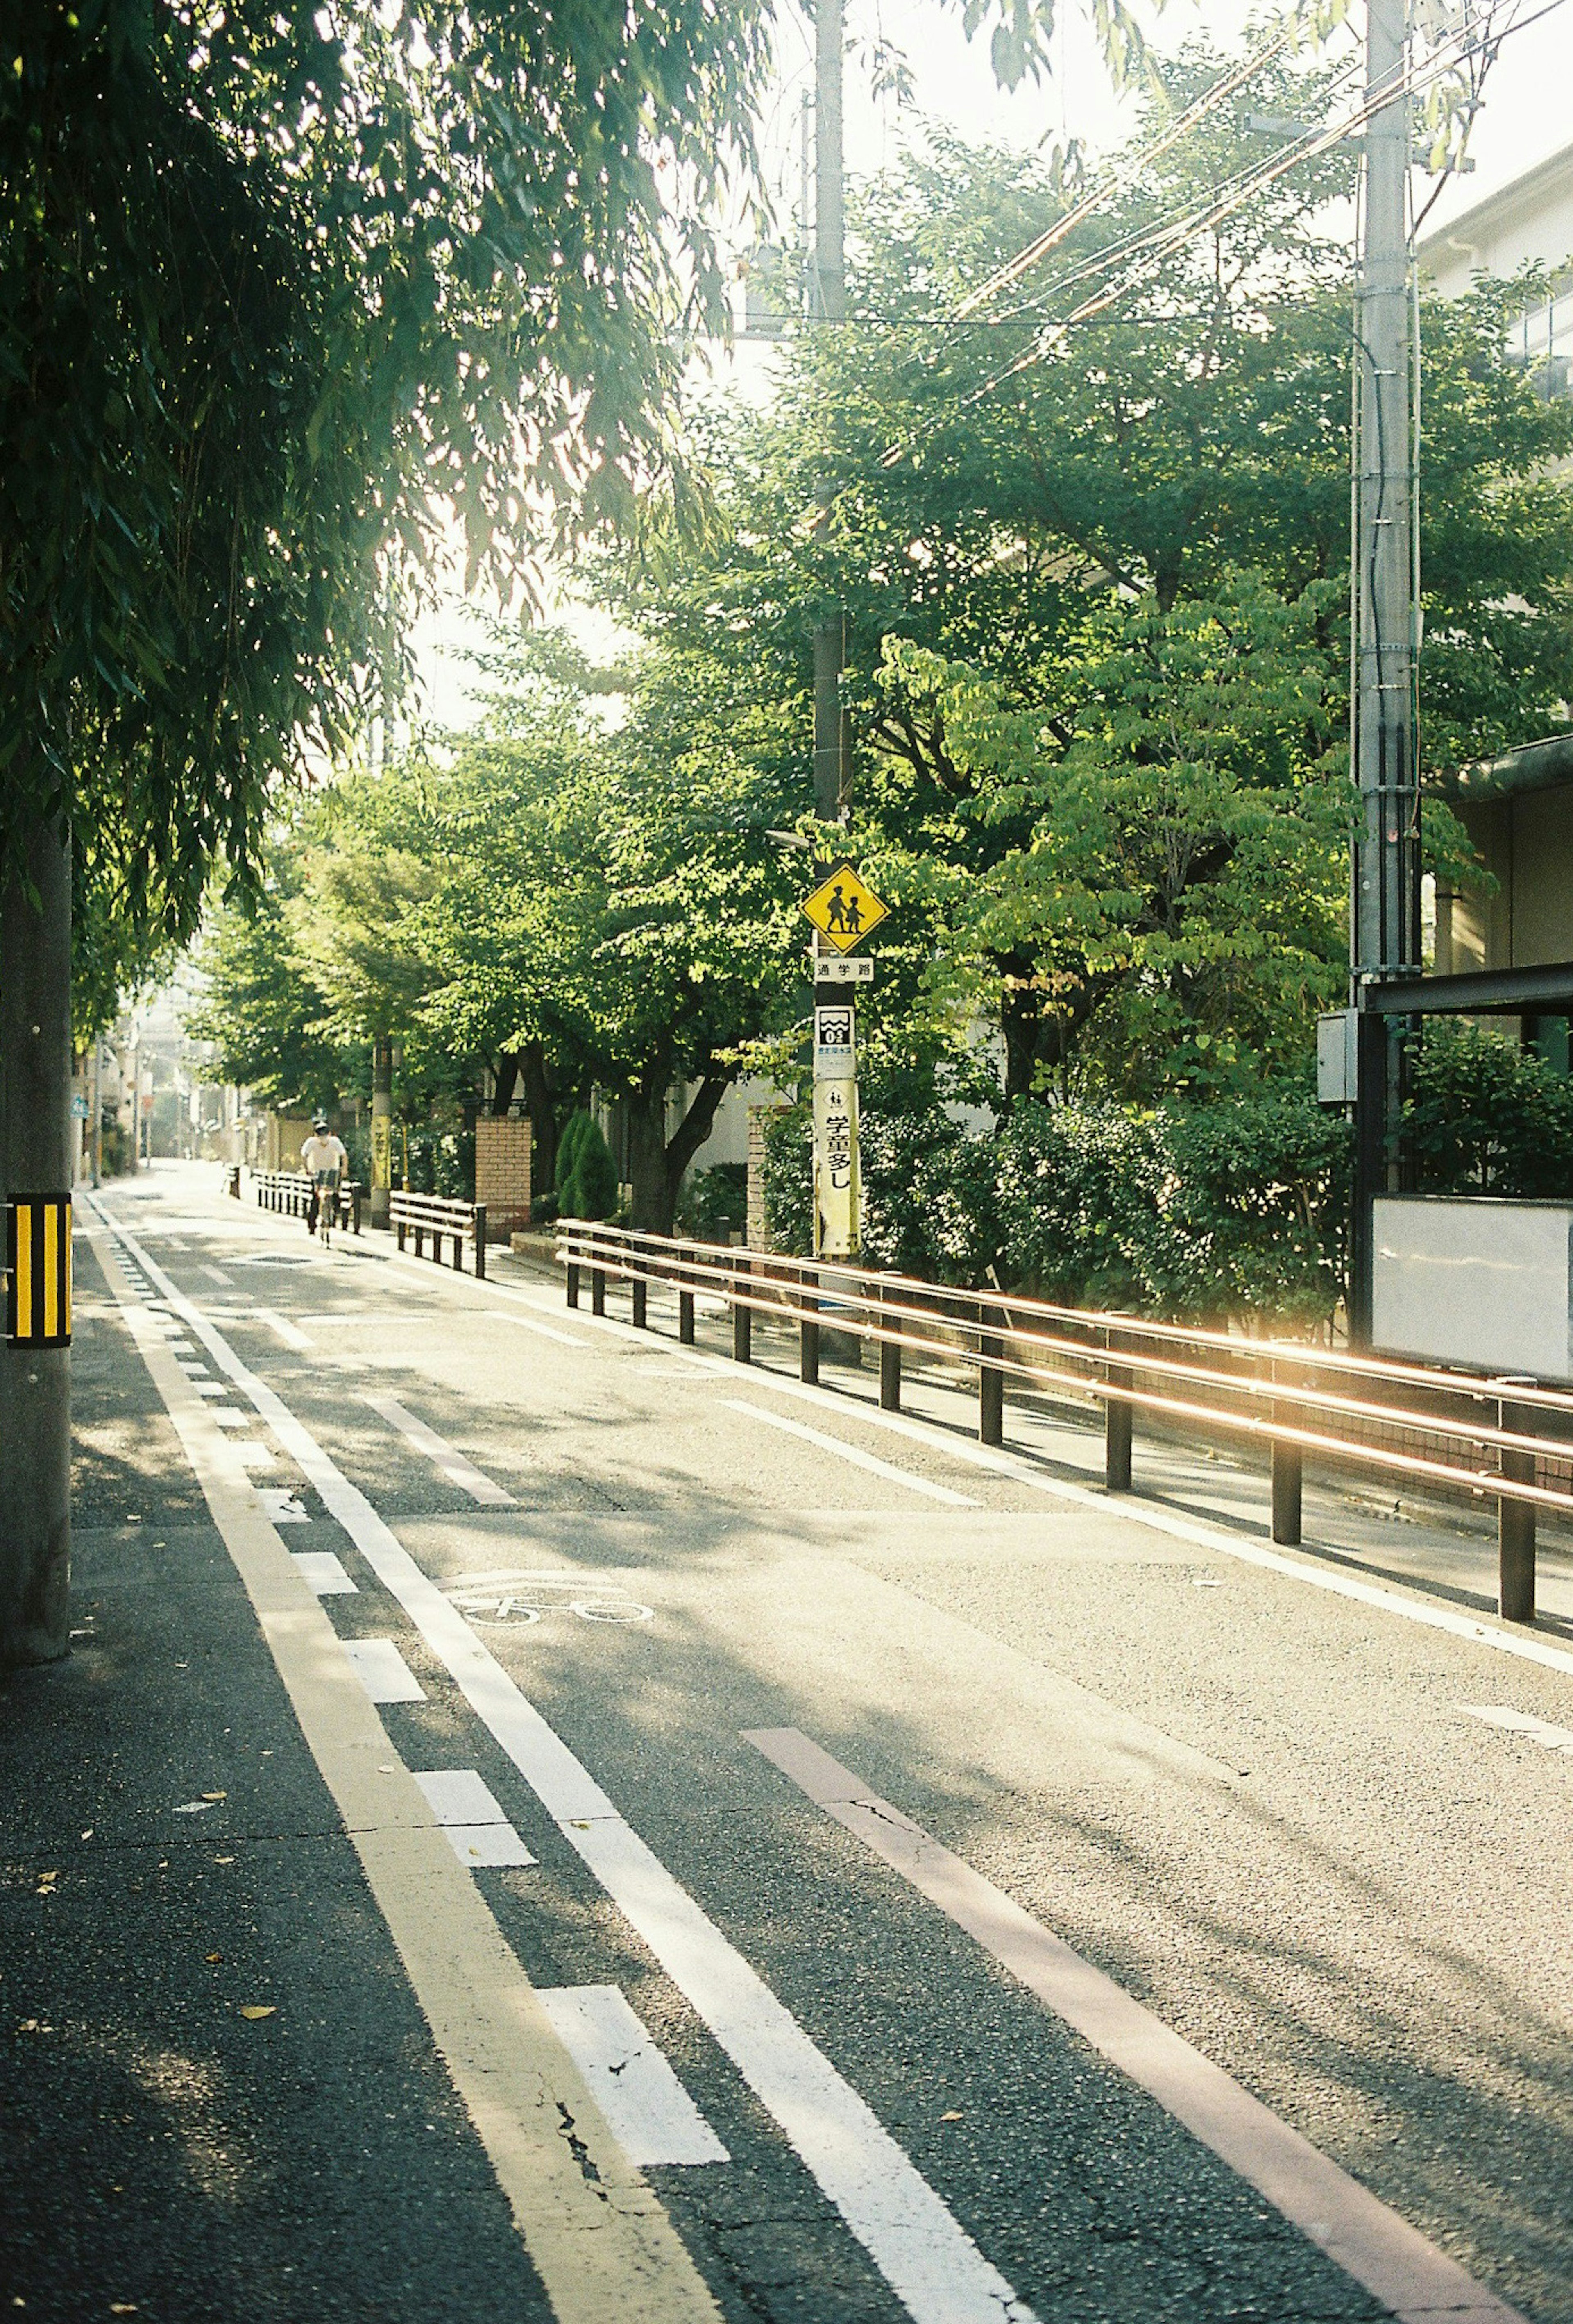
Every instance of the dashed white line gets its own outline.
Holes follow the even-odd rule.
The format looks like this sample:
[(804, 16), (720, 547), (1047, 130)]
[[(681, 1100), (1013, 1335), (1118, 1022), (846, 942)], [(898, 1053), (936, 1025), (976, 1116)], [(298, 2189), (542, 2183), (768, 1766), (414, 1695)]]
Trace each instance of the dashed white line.
[(877, 2117), (701, 1908), (624, 1820), (601, 1788), (380, 1517), (274, 1392), (250, 1371), (191, 1301), (176, 1297), (218, 1365), (248, 1397), (381, 1581), (399, 1602), (580, 1857), (714, 2034), (917, 2324), (1037, 2324), (1032, 2311), (986, 2258)]
[[(357, 1587), (336, 1554), (330, 1551), (292, 1553), (294, 1564), (316, 1596), (357, 1594)], [(275, 1524), (280, 1521), (280, 1513), (269, 1511)]]
[(345, 1654), (373, 1703), (384, 1704), (426, 1700), (425, 1691), (409, 1667), (396, 1642), (387, 1638), (361, 1638), (343, 1641)]
[(901, 1469), (839, 1439), (744, 1400), (727, 1398), (726, 1407), (823, 1450), (869, 1473), (951, 1507), (978, 1508), (976, 1500), (920, 1475)]
[(460, 1861), (471, 1868), (530, 1868), (537, 1862), (477, 1771), (471, 1769), (448, 1769), (416, 1773), (414, 1777)]
[(514, 1499), (467, 1459), (461, 1452), (406, 1407), (399, 1399), (385, 1394), (367, 1395), (360, 1400), (391, 1424), (406, 1440), (429, 1458), (446, 1478), (480, 1506), (515, 1507)]
[(579, 2069), (629, 2161), (637, 2165), (699, 2165), (728, 2162), (729, 2155), (619, 1988), (611, 1985), (539, 1989), (539, 1997), (551, 2023)]
[(1484, 1706), (1465, 1704), (1459, 1707), (1469, 1716), (1501, 1729), (1520, 1735), (1550, 1750), (1573, 1756), (1573, 1729), (1562, 1728), (1505, 1706)]

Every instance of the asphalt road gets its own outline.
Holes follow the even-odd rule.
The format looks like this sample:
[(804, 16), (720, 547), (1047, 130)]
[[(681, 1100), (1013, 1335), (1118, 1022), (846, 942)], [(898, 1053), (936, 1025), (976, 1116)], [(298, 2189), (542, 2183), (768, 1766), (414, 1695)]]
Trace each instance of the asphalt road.
[[(471, 1771), (489, 1794), (466, 1877), (530, 1981), (572, 2018), (631, 2007), (646, 2077), (618, 2135), (633, 2159), (689, 2143), (695, 2159), (645, 2161), (643, 2175), (721, 2315), (833, 2324), (1023, 2316), (1097, 2324), (1418, 2316), (1338, 2259), (1337, 2235), (1240, 2176), (1186, 2112), (1209, 2062), (1381, 2204), (1499, 2301), (1535, 2324), (1573, 2324), (1573, 2088), (1568, 1828), (1573, 1800), (1573, 1651), (1541, 1664), (1427, 1618), (1460, 1594), (1399, 1584), (1389, 1605), (1331, 1592), (1313, 1555), (1272, 1568), (1228, 1551), (1227, 1489), (1175, 1488), (1161, 1531), (1137, 1508), (1057, 1493), (1085, 1462), (981, 1464), (920, 1382), (904, 1433), (848, 1397), (798, 1391), (785, 1340), (735, 1370), (718, 1312), (688, 1358), (656, 1296), (648, 1334), (566, 1310), (552, 1281), (515, 1267), (486, 1286), (391, 1254), (384, 1237), (321, 1254), (297, 1225), (219, 1198), (215, 1171), (166, 1169), (111, 1189), (79, 1265), (78, 1644), (69, 1673), (33, 1674), (0, 1696), (0, 1741), (20, 1777), (6, 1830), (0, 2014), (14, 2050), (0, 2121), (32, 2160), (6, 2197), (13, 2303), (44, 2315), (544, 2317), (565, 2310), (493, 2175), (497, 2133), (435, 2054), (418, 1963), (379, 1904), (273, 1630), (264, 1635), (142, 1347), (247, 1471), (334, 1632), (409, 1698), (378, 1705), (392, 1769)], [(1099, 2052), (941, 1896), (948, 1859), (906, 1842), (903, 1817), (1009, 1899), (1185, 2043), (1168, 2097)], [(583, 2032), (569, 2045), (616, 2131), (617, 2078)], [(837, 1764), (831, 1795), (889, 1804), (837, 1815), (801, 1737)], [(1529, 1714), (1540, 1736), (1480, 1719), (1481, 1709)]]

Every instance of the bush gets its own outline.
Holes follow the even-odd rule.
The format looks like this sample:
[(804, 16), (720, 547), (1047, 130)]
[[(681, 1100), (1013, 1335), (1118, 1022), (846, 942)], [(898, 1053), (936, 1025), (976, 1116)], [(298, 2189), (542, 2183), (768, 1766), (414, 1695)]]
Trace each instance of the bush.
[(578, 1148), (586, 1131), (593, 1126), (593, 1118), (588, 1111), (580, 1111), (570, 1115), (561, 1132), (557, 1149), (555, 1176), (555, 1189), (560, 1215), (572, 1215), (571, 1208), (566, 1202), (567, 1193), (572, 1183)]
[(1427, 1025), (1413, 1071), (1405, 1129), (1417, 1167), (1420, 1191), (1434, 1194), (1482, 1194), (1524, 1198), (1573, 1196), (1573, 1081), (1510, 1037), (1462, 1022), (1434, 1020)]
[(685, 1181), (677, 1210), (678, 1230), (698, 1240), (725, 1243), (730, 1231), (745, 1227), (747, 1213), (747, 1168), (745, 1164), (720, 1163), (690, 1173)]
[(619, 1206), (620, 1190), (615, 1162), (599, 1126), (588, 1114), (582, 1117), (585, 1126), (577, 1138), (569, 1179), (559, 1195), (561, 1216), (597, 1221), (610, 1218)]
[[(1252, 1320), (1309, 1327), (1329, 1317), (1340, 1294), (1349, 1156), (1349, 1130), (1298, 1090), (1270, 1089), (1248, 1097), (1149, 1112), (1124, 1105), (1020, 1105), (997, 1134), (963, 1130), (937, 1104), (888, 1115), (869, 1105), (861, 1125), (865, 1253), (872, 1260), (931, 1280), (981, 1284), (994, 1266), (1006, 1283), (1062, 1303), (1206, 1323)], [(811, 1115), (803, 1103), (766, 1128), (766, 1190), (777, 1246), (806, 1252), (810, 1231)]]

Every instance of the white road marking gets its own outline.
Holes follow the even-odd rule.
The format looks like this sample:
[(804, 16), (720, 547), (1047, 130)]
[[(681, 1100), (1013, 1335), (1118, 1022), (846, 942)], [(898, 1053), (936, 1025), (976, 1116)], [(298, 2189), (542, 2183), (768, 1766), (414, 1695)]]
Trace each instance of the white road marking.
[(331, 1595), (357, 1594), (357, 1587), (335, 1553), (328, 1551), (292, 1553), (294, 1564), (317, 1597)]
[(844, 1441), (741, 1399), (727, 1398), (726, 1408), (765, 1424), (838, 1457), (865, 1471), (952, 1507), (975, 1508), (980, 1506), (975, 1499), (922, 1477), (902, 1470)]
[(810, 1797), (946, 1914), (1100, 2052), (1134, 2080), (1404, 2324), (1525, 2324), (1521, 2316), (1473, 2280), (1460, 2266), (1059, 1938), (795, 1729), (746, 1731), (744, 1736)]
[(211, 1410), (211, 1418), (220, 1427), (244, 1430), (252, 1424), (252, 1416), (233, 1406), (216, 1406)]
[(1481, 1706), (1466, 1704), (1459, 1706), (1467, 1715), (1499, 1729), (1518, 1734), (1553, 1751), (1573, 1755), (1573, 1729), (1559, 1727), (1505, 1706)]
[(299, 1352), (311, 1351), (315, 1344), (310, 1337), (288, 1318), (272, 1308), (258, 1307), (254, 1311), (257, 1319), (266, 1323), (284, 1346)]
[(496, 1318), (566, 1346), (582, 1349), (591, 1344), (581, 1337), (566, 1333), (532, 1318), (523, 1317), (505, 1309), (491, 1308), (486, 1311)]
[(255, 1489), (264, 1509), (273, 1525), (310, 1523), (309, 1513), (292, 1492), (284, 1488), (260, 1487)]
[(618, 1813), (607, 1796), (379, 1517), (278, 1396), (249, 1370), (191, 1302), (175, 1295), (218, 1365), (249, 1397), (384, 1584), (398, 1600), (568, 1840), (707, 2024), (918, 2324), (1037, 2324), (1033, 2312), (984, 2255), (888, 2132), (736, 1949)]
[(476, 1770), (455, 1769), (416, 1773), (414, 1777), (461, 1862), (472, 1868), (485, 1868), (534, 1866), (536, 1860), (479, 1775)]
[(426, 1700), (425, 1691), (406, 1663), (395, 1641), (385, 1638), (365, 1638), (342, 1641), (344, 1651), (373, 1703), (387, 1703)]
[[(471, 2118), (560, 2324), (605, 2324), (612, 2316), (643, 2324), (719, 2324), (719, 2310), (659, 2200), (624, 2155), (475, 1882), (465, 1875), (348, 1666), (322, 1609), (305, 1590), (256, 1495), (150, 1334), (138, 1342), (249, 1600), (310, 1752), (328, 1785), (440, 2054)], [(136, 1245), (120, 1227), (87, 1230), (125, 1312), (117, 1254)], [(103, 1217), (92, 1196), (82, 1196), (85, 1216)]]
[(728, 2161), (730, 2157), (619, 1988), (612, 1985), (540, 1989), (539, 1997), (551, 2024), (578, 2065), (630, 2163), (638, 2165), (700, 2165)]
[(202, 1270), (211, 1280), (226, 1288), (234, 1288), (233, 1278), (221, 1268), (210, 1263), (202, 1262)]
[[(1529, 1662), (1573, 1675), (1573, 1652), (1507, 1627), (1494, 1627), (1463, 1614), (1286, 1555), (1216, 1525), (1184, 1517), (1133, 1495), (1113, 1495), (1049, 1475), (1025, 1456), (978, 1444), (942, 1425), (883, 1411), (862, 1399), (795, 1381), (760, 1366), (752, 1376), (760, 1388), (843, 1416), (855, 1415), (869, 1425), (902, 1436), (973, 1467), (1011, 1479), (1031, 1490), (1077, 1504), (1116, 1522), (1145, 1527), (1331, 1594)], [(735, 1362), (695, 1350), (669, 1346), (671, 1356), (724, 1379), (738, 1379)], [(646, 1345), (646, 1335), (611, 1318), (586, 1318), (597, 1330)]]
[(514, 1498), (477, 1469), (452, 1445), (391, 1395), (364, 1395), (360, 1400), (384, 1418), (438, 1467), (447, 1479), (480, 1506), (516, 1507)]
[(230, 1440), (232, 1449), (246, 1469), (264, 1468), (276, 1465), (277, 1457), (271, 1448), (258, 1441), (236, 1438)]

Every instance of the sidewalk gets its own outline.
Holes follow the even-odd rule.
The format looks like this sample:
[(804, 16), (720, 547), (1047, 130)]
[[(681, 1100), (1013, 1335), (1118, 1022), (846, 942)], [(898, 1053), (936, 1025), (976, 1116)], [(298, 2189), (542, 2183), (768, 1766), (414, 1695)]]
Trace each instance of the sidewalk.
[(5, 1803), (0, 1854), (0, 2306), (46, 2320), (132, 2315), (174, 2324), (206, 2319), (544, 2319), (551, 2316), (492, 2171), (440, 2061), (182, 1451), (80, 1240), (74, 1396), (78, 1441), (72, 1657), (0, 1685)]

